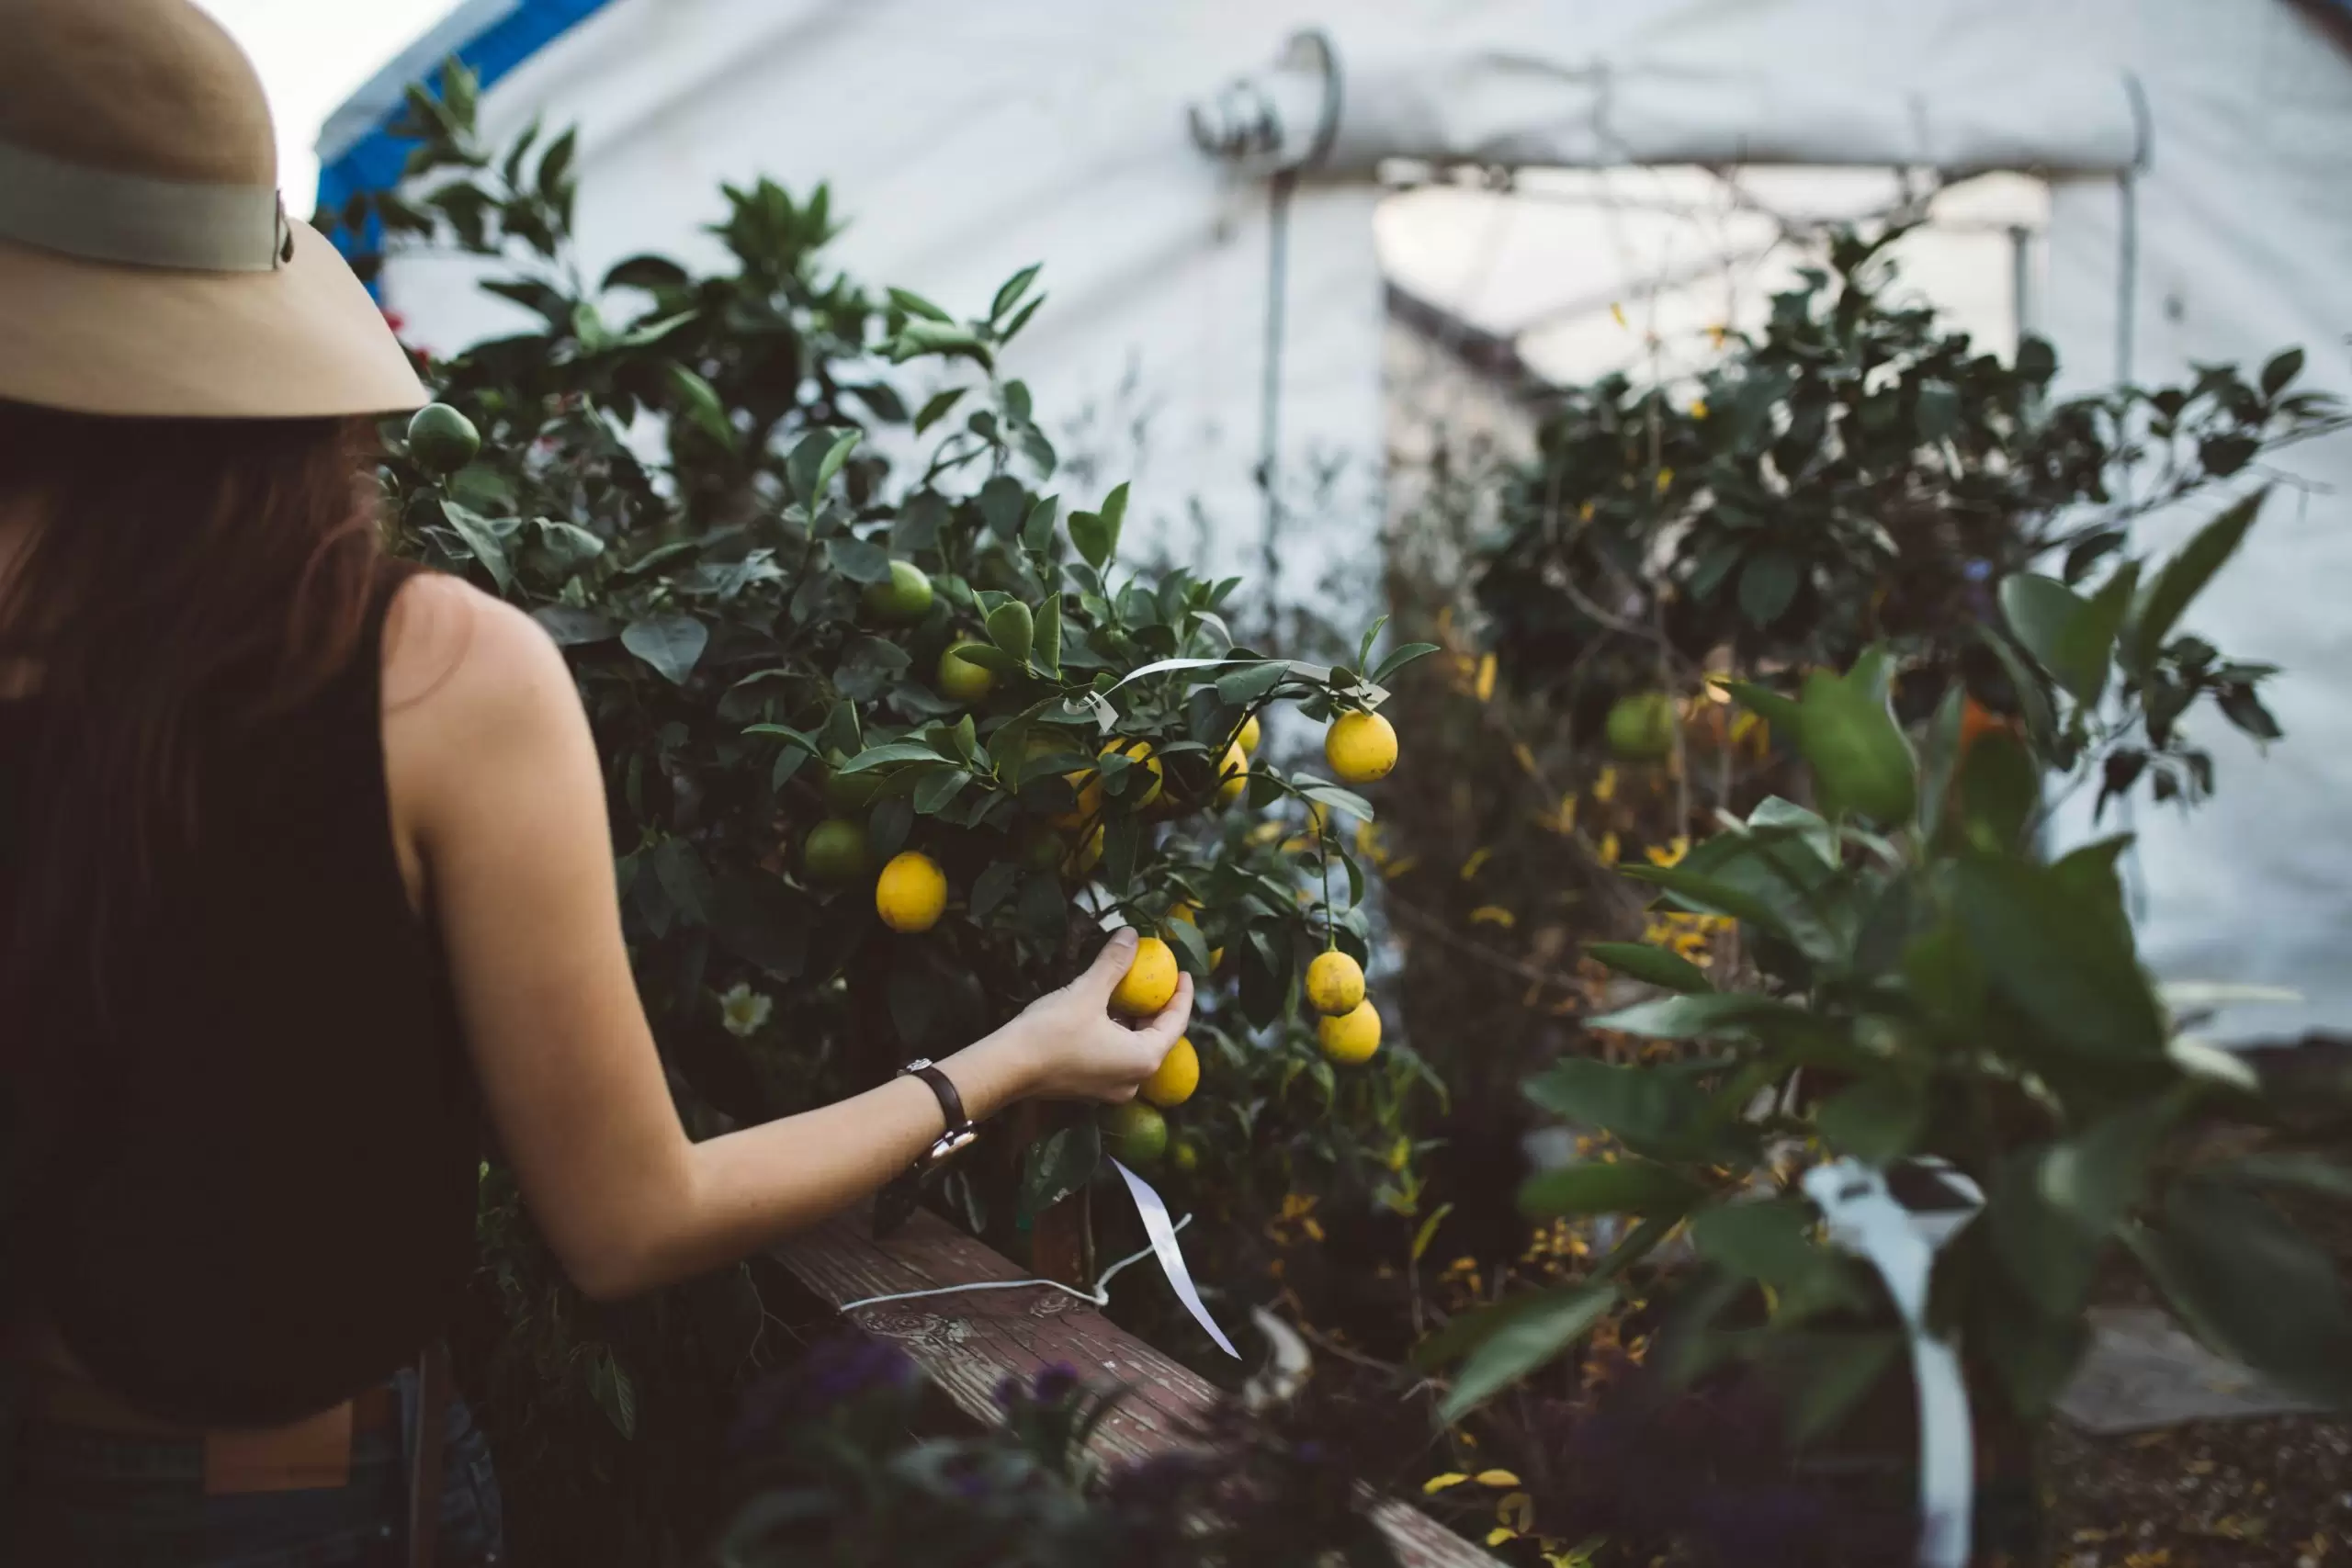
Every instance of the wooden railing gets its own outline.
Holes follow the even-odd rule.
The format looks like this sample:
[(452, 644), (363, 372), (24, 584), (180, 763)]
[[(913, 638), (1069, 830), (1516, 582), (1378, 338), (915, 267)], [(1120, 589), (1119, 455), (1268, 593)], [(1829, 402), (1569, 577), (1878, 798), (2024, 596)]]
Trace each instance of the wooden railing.
[[(964, 1416), (983, 1425), (1001, 1419), (994, 1393), (1007, 1376), (1026, 1380), (1055, 1364), (1070, 1366), (1092, 1382), (1122, 1386), (1129, 1392), (1097, 1431), (1094, 1447), (1105, 1460), (1130, 1463), (1180, 1446), (1191, 1423), (1226, 1395), (1212, 1384), (1107, 1320), (1098, 1310), (1056, 1289), (1036, 1288), (981, 1291), (857, 1308), (845, 1315), (859, 1331), (898, 1343)], [(834, 1311), (865, 1298), (985, 1281), (1013, 1281), (1030, 1278), (1007, 1259), (930, 1213), (919, 1213), (886, 1241), (875, 1241), (862, 1209), (822, 1224), (780, 1249), (776, 1257), (819, 1305)], [(1405, 1503), (1390, 1498), (1378, 1501), (1374, 1515), (1405, 1568), (1497, 1568), (1495, 1559)]]

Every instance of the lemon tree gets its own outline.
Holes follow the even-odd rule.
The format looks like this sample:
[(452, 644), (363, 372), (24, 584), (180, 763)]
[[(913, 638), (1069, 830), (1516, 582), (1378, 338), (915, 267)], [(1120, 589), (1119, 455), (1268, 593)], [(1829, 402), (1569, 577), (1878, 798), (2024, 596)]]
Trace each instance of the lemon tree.
[[(401, 548), (522, 605), (565, 649), (595, 730), (611, 807), (625, 934), (681, 1112), (696, 1132), (763, 1120), (885, 1078), (899, 1062), (975, 1040), (1079, 968), (1109, 925), (1136, 925), (1149, 937), (1120, 996), (1123, 1011), (1156, 1011), (1190, 971), (1202, 998), (1189, 1056), (1109, 1124), (1073, 1110), (1016, 1161), (958, 1161), (937, 1201), (1014, 1251), (1039, 1213), (1094, 1177), (1106, 1148), (1189, 1150), (1185, 1180), (1232, 1189), (1231, 1223), (1245, 1229), (1262, 1163), (1408, 1208), (1409, 1168), (1394, 1158), (1410, 1086), (1428, 1087), (1401, 1041), (1350, 1069), (1317, 1051), (1300, 977), (1317, 953), (1369, 957), (1365, 877), (1352, 835), (1374, 807), (1358, 787), (1399, 765), (1387, 683), (1427, 646), (1384, 649), (1375, 624), (1345, 664), (1306, 663), (1241, 644), (1227, 615), (1240, 582), (1128, 563), (1128, 487), (1086, 488), (1066, 469), (1028, 389), (1000, 360), (1045, 301), (1034, 266), (961, 315), (904, 289), (869, 290), (826, 262), (838, 224), (822, 186), (801, 200), (765, 180), (725, 189), (715, 271), (641, 254), (583, 280), (568, 244), (573, 140), (530, 131), (499, 153), (478, 143), (462, 76), (410, 99), (413, 184), (344, 213), (353, 229), (493, 258), (488, 289), (522, 309), (529, 326), (427, 367), (441, 402), (385, 433), (387, 509)], [(511, 1215), (498, 1265), (510, 1321), (551, 1335), (596, 1323), (594, 1346), (541, 1345), (532, 1359), (563, 1379), (586, 1367), (595, 1404), (625, 1434), (651, 1410), (714, 1405), (760, 1325), (754, 1269), (707, 1314), (745, 1331), (693, 1350), (655, 1314), (586, 1309), (562, 1293)], [(1296, 728), (1329, 731), (1329, 761), (1289, 767), (1258, 745), (1274, 708)], [(657, 1376), (675, 1399), (639, 1397)], [(561, 1402), (536, 1385), (515, 1404)]]

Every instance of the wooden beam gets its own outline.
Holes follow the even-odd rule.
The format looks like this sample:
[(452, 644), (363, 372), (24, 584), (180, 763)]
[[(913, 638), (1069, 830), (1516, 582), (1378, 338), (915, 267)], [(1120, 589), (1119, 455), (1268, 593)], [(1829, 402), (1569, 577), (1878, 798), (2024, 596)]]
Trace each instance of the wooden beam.
[[(1225, 1395), (1215, 1385), (1112, 1323), (1091, 1305), (1045, 1285), (984, 1290), (855, 1308), (843, 1314), (859, 1331), (898, 1343), (967, 1417), (988, 1426), (1001, 1419), (994, 1393), (1007, 1376), (1027, 1381), (1048, 1367), (1068, 1365), (1091, 1382), (1114, 1382), (1131, 1391), (1097, 1430), (1094, 1450), (1111, 1462), (1132, 1463), (1185, 1444), (1189, 1427)], [(919, 1212), (884, 1243), (875, 1241), (863, 1206), (803, 1234), (776, 1251), (779, 1261), (819, 1302), (836, 1309), (868, 1297), (985, 1282), (1012, 1282), (1029, 1279), (1008, 1260), (928, 1212)], [(1374, 1514), (1406, 1568), (1497, 1568), (1497, 1560), (1404, 1502), (1383, 1497)]]

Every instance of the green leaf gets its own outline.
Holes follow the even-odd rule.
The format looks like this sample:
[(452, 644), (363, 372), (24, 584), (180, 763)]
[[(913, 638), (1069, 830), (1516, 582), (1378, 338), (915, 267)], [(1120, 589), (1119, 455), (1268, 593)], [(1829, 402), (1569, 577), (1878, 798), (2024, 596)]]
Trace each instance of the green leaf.
[(1751, 1034), (1759, 1022), (1781, 1020), (1813, 1021), (1815, 1016), (1788, 1003), (1747, 993), (1710, 991), (1704, 994), (1681, 995), (1644, 1002), (1589, 1021), (1586, 1027), (1659, 1039), (1684, 1040)]
[(1890, 1071), (1856, 1082), (1821, 1104), (1815, 1112), (1815, 1122), (1830, 1149), (1881, 1168), (1913, 1151), (1926, 1129), (1928, 1106), (1921, 1086), (1905, 1076)]
[(1679, 1217), (1705, 1195), (1704, 1188), (1670, 1168), (1642, 1159), (1622, 1158), (1613, 1162), (1589, 1160), (1538, 1173), (1521, 1185), (1517, 1201), (1521, 1213), (1532, 1219), (1612, 1214)]
[(2165, 1049), (2163, 1011), (2136, 959), (2129, 931), (2098, 898), (2086, 896), (2066, 874), (2019, 860), (1977, 854), (1962, 860), (1956, 870), (1954, 905), (1960, 924), (1991, 987), (2016, 1006), (2054, 1046), (2093, 1057), (2155, 1057)]
[(1798, 734), (1801, 723), (1801, 708), (1797, 702), (1781, 693), (1747, 682), (1728, 681), (1721, 682), (1723, 689), (1741, 705), (1764, 719), (1772, 729), (1793, 739)]
[(1374, 684), (1385, 686), (1402, 670), (1417, 660), (1440, 650), (1439, 645), (1427, 642), (1414, 642), (1399, 646), (1387, 655), (1372, 673), (1370, 679)]
[(1916, 407), (1917, 428), (1921, 440), (1931, 443), (1940, 442), (1954, 434), (1959, 427), (1962, 407), (1961, 392), (1950, 383), (1939, 380), (1923, 380), (1919, 385)]
[(1781, 1287), (1816, 1269), (1824, 1256), (1810, 1237), (1815, 1216), (1810, 1204), (1792, 1197), (1725, 1203), (1703, 1211), (1690, 1221), (1691, 1240), (1702, 1257), (1737, 1275)]
[(2188, 1326), (2213, 1347), (2300, 1391), (2339, 1404), (2352, 1402), (2352, 1315), (2347, 1315), (2340, 1280), (2330, 1258), (2257, 1197), (2219, 1182), (2190, 1178), (2175, 1182), (2159, 1225), (2125, 1232), (2127, 1238)]
[(1460, 1369), (1440, 1408), (1440, 1420), (1452, 1424), (1515, 1381), (1558, 1357), (1605, 1316), (1619, 1299), (1614, 1286), (1605, 1284), (1556, 1287), (1504, 1305), (1513, 1309), (1506, 1318), (1498, 1314)]
[(2305, 362), (2305, 353), (2301, 347), (2290, 347), (2277, 353), (2264, 367), (2259, 377), (2261, 390), (2266, 398), (2275, 398), (2301, 373)]
[(1737, 598), (1742, 612), (1751, 626), (1760, 628), (1771, 626), (1789, 610), (1804, 580), (1799, 563), (1785, 551), (1769, 548), (1749, 556), (1741, 569)]
[(2239, 547), (2269, 492), (2267, 486), (2230, 506), (2177, 551), (2143, 592), (2132, 613), (2126, 644), (2135, 669), (2148, 669), (2188, 607)]
[(808, 502), (812, 510), (828, 493), (834, 479), (838, 476), (852, 452), (863, 438), (863, 431), (852, 428), (841, 434), (828, 449), (816, 475)]
[(2056, 579), (2020, 573), (2004, 580), (1998, 593), (2005, 618), (2017, 638), (2064, 690), (2086, 705), (2096, 704), (2106, 686), (2120, 608), (2111, 615)]
[(638, 1417), (638, 1400), (634, 1383), (609, 1349), (601, 1351), (590, 1363), (589, 1383), (593, 1397), (616, 1429), (627, 1439), (634, 1437)]
[(910, 316), (944, 323), (952, 323), (953, 318), (943, 309), (912, 291), (894, 287), (888, 289), (888, 295), (891, 302)]
[(2271, 1185), (2294, 1187), (2338, 1200), (2352, 1201), (2352, 1169), (2333, 1162), (2315, 1153), (2280, 1152), (2245, 1156), (2213, 1167), (2209, 1173), (2218, 1178)]
[(1035, 618), (1028, 605), (1018, 599), (1011, 599), (987, 615), (985, 625), (989, 637), (996, 646), (1016, 660), (1026, 661), (1035, 642)]
[(880, 545), (849, 536), (826, 540), (825, 554), (828, 564), (842, 577), (860, 583), (878, 582), (890, 578), (890, 555)]
[(965, 388), (952, 388), (935, 394), (926, 400), (914, 421), (914, 432), (919, 435), (924, 433), (950, 412), (970, 389)]
[(1031, 656), (1036, 667), (1051, 676), (1059, 677), (1061, 671), (1061, 608), (1059, 593), (1049, 593), (1035, 615), (1035, 637)]
[(1818, 671), (1807, 677), (1801, 705), (1796, 743), (1814, 772), (1816, 789), (1832, 814), (1850, 810), (1888, 828), (1910, 821), (1917, 801), (1917, 765), (1910, 743), (1894, 717), (1885, 689), (1883, 655), (1872, 649), (1843, 677)]
[(616, 628), (609, 618), (594, 612), (560, 604), (551, 604), (535, 608), (530, 615), (560, 647), (578, 646), (601, 641), (613, 637)]
[(1112, 556), (1112, 542), (1099, 514), (1091, 512), (1080, 511), (1069, 513), (1067, 525), (1073, 544), (1086, 562), (1099, 571)]
[(622, 630), (620, 640), (625, 648), (673, 683), (684, 686), (707, 645), (708, 632), (702, 623), (690, 615), (670, 614), (634, 621)]
[(717, 391), (708, 380), (689, 367), (673, 361), (666, 367), (668, 378), (681, 405), (681, 410), (694, 424), (726, 449), (733, 450), (740, 438)]
[(1087, 1184), (1102, 1159), (1100, 1129), (1090, 1116), (1056, 1131), (1030, 1145), (1024, 1153), (1016, 1199), (1015, 1224), (1020, 1230), (1031, 1229), (1037, 1215)]
[(445, 499), (439, 503), (444, 519), (461, 537), (477, 560), (487, 570), (502, 592), (511, 591), (514, 574), (503, 543), (491, 520), (455, 502)]
[(879, 768), (915, 762), (938, 762), (946, 760), (936, 748), (927, 743), (910, 741), (893, 741), (872, 747), (836, 765), (833, 772), (842, 774), (854, 774)]
[(1708, 993), (1713, 988), (1704, 971), (1678, 953), (1644, 943), (1604, 942), (1587, 945), (1588, 954), (1618, 973), (1646, 983), (1686, 993)]
[(1839, 860), (1836, 837), (1828, 822), (1818, 814), (1779, 796), (1770, 796), (1757, 806), (1747, 818), (1747, 826), (1752, 831), (1785, 830), (1812, 852), (1826, 866), (1836, 866)]
[(1579, 1124), (1608, 1131), (1630, 1145), (1676, 1145), (1689, 1140), (1704, 1121), (1708, 1100), (1703, 1091), (1682, 1076), (1655, 1067), (1617, 1066), (1578, 1056), (1563, 1059), (1522, 1084), (1522, 1092), (1539, 1107)]
[(1034, 552), (1043, 552), (1050, 544), (1058, 517), (1059, 506), (1058, 495), (1046, 495), (1039, 498), (1030, 511), (1021, 528), (1020, 536), (1024, 547)]
[(1012, 275), (999, 289), (990, 307), (989, 321), (998, 321), (1019, 301), (1041, 271), (1042, 264), (1032, 264)]
[(1110, 492), (1105, 500), (1100, 514), (1108, 540), (1106, 558), (1115, 555), (1123, 533), (1124, 518), (1128, 501), (1129, 485), (1123, 481)]

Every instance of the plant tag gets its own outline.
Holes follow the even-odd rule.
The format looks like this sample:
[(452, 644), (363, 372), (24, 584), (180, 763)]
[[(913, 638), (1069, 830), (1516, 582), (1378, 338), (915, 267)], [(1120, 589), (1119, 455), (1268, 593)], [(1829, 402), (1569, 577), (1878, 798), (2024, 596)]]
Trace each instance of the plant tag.
[(1803, 1189), (1824, 1213), (1831, 1244), (1866, 1258), (1881, 1274), (1909, 1334), (1917, 1393), (1921, 1521), (1917, 1561), (1922, 1568), (1963, 1568), (1969, 1557), (1974, 1485), (1971, 1416), (1959, 1357), (1951, 1343), (1929, 1333), (1925, 1323), (1934, 1253), (1982, 1207), (1982, 1193), (1969, 1179), (1947, 1168), (1939, 1171), (1943, 1181), (1968, 1201), (1963, 1210), (1916, 1214), (1894, 1200), (1879, 1170), (1843, 1157), (1815, 1168), (1803, 1177)]
[(1180, 1249), (1167, 1207), (1157, 1190), (1114, 1157), (1109, 1161), (1119, 1173), (1136, 1203), (1151, 1247), (1179, 1300), (1221, 1349), (1238, 1359), (1240, 1354), (1204, 1307)]

